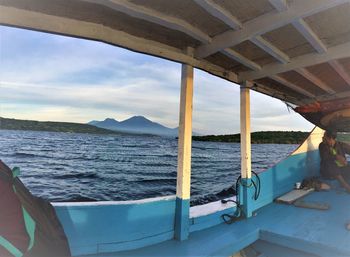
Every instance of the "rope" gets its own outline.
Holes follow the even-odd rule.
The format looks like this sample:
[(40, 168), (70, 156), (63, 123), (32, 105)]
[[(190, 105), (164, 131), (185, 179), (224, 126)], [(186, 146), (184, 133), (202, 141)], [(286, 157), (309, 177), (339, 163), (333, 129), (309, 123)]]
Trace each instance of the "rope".
[[(220, 215), (226, 224), (230, 224), (234, 223), (237, 219), (241, 217), (243, 211), (241, 205), (239, 201), (240, 197), (239, 196), (239, 187), (242, 186), (248, 188), (249, 188), (253, 186), (255, 190), (253, 199), (256, 201), (259, 198), (261, 190), (261, 182), (260, 178), (257, 173), (256, 174), (253, 170), (252, 172), (254, 175), (251, 180), (251, 182), (249, 185), (245, 183), (242, 182), (242, 179), (241, 174), (237, 179), (235, 184), (236, 196), (237, 196), (236, 201), (232, 200), (221, 200), (222, 203), (233, 202), (235, 203), (237, 208), (236, 211), (233, 215), (227, 214)], [(254, 176), (257, 179), (254, 182)]]

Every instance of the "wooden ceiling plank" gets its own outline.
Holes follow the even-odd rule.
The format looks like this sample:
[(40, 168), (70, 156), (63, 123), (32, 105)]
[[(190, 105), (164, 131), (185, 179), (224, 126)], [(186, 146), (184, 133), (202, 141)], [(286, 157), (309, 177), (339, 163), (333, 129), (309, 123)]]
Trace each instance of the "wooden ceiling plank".
[(266, 40), (260, 36), (256, 36), (249, 41), (253, 42), (256, 45), (275, 58), (280, 62), (284, 64), (289, 62), (290, 60), (288, 56), (276, 47)]
[(261, 70), (257, 71), (247, 71), (239, 73), (239, 82), (247, 80), (255, 80), (260, 78), (267, 77), (280, 73), (302, 68), (318, 64), (328, 62), (334, 59), (338, 59), (348, 57), (350, 57), (350, 42), (348, 42), (343, 44), (328, 48), (327, 52), (322, 54), (316, 53), (311, 53), (304, 55), (299, 56), (291, 59), (289, 63), (283, 64), (275, 63), (264, 66)]
[(308, 97), (314, 98), (317, 96), (304, 89), (287, 80), (282, 77), (277, 75), (274, 75), (269, 77), (279, 83), (283, 84), (285, 86), (302, 94)]
[(216, 3), (214, 1), (210, 0), (195, 0), (193, 1), (213, 16), (220, 20), (230, 27), (235, 30), (238, 30), (242, 28), (242, 24), (236, 17)]
[(235, 31), (231, 30), (213, 37), (211, 43), (199, 46), (195, 51), (195, 56), (198, 58), (203, 58), (227, 48), (234, 46), (255, 36), (260, 35), (291, 23), (295, 20), (306, 17), (311, 15), (328, 9), (341, 4), (349, 2), (350, 0), (295, 0), (290, 5), (287, 11), (265, 14), (243, 24), (243, 29)]
[(103, 5), (117, 11), (121, 12), (130, 16), (150, 22), (171, 29), (175, 30), (180, 31), (205, 44), (210, 43), (211, 39), (207, 34), (182, 19), (171, 16), (166, 15), (160, 12), (134, 4), (131, 2), (123, 0), (81, 0), (83, 1)]
[(297, 72), (301, 75), (307, 79), (315, 85), (317, 86), (328, 93), (330, 93), (332, 94), (336, 92), (332, 89), (325, 83), (321, 80), (315, 75), (307, 70), (307, 69), (304, 68), (300, 68), (295, 70)]
[(310, 27), (304, 20), (300, 18), (292, 22), (293, 25), (304, 37), (312, 46), (318, 53), (324, 53), (327, 51), (327, 47), (325, 45)]
[(259, 83), (254, 81), (252, 89), (255, 91), (265, 94), (272, 97), (277, 98), (283, 101), (297, 105), (303, 105), (308, 101), (312, 102), (311, 101), (310, 98), (300, 99), (287, 95), (283, 92), (281, 91), (271, 90), (268, 85)]
[(249, 68), (253, 70), (260, 70), (261, 68), (262, 67), (258, 64), (252, 61), (235, 51), (231, 49), (226, 49), (222, 51), (220, 51), (228, 57), (236, 61)]
[(270, 4), (279, 12), (282, 12), (287, 10), (288, 8), (287, 0), (269, 0)]
[[(319, 101), (325, 101), (330, 100), (343, 98), (348, 97), (350, 97), (350, 91), (344, 91), (346, 92), (342, 92), (330, 95), (328, 94), (322, 95), (317, 97), (316, 100)], [(314, 99), (308, 99), (310, 100), (306, 100), (305, 104), (313, 103), (314, 101)]]
[(333, 60), (328, 63), (332, 66), (332, 67), (342, 78), (350, 87), (350, 76), (348, 72), (345, 69), (342, 64), (338, 63), (340, 62), (336, 60)]

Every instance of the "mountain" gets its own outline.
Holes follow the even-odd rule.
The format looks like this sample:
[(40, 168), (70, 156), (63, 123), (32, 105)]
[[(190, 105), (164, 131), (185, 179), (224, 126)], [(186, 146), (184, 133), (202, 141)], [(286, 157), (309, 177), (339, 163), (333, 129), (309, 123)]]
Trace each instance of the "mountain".
[(139, 134), (149, 134), (165, 136), (178, 136), (178, 129), (176, 128), (172, 129), (164, 126), (158, 123), (152, 121), (142, 116), (134, 116), (130, 118), (120, 122), (114, 119), (108, 118), (103, 121), (98, 122), (92, 121), (88, 123), (97, 127), (108, 129), (116, 131), (123, 132)]
[(5, 130), (20, 130), (43, 131), (61, 132), (78, 133), (101, 134), (117, 134), (117, 132), (94, 126), (89, 124), (85, 124), (65, 122), (45, 122), (30, 120), (24, 120), (12, 119), (4, 118), (0, 117), (0, 129)]
[(94, 120), (87, 123), (89, 125), (94, 125), (98, 123), (99, 121)]
[(112, 129), (114, 128), (120, 124), (121, 123), (117, 121), (114, 119), (108, 118), (103, 121), (98, 121), (94, 120), (87, 123), (90, 125), (91, 125), (102, 128), (114, 130)]

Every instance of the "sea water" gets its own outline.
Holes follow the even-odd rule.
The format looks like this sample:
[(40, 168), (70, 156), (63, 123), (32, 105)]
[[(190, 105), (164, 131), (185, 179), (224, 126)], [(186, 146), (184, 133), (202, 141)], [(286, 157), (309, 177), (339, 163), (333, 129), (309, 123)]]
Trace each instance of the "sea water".
[[(176, 191), (177, 151), (177, 139), (157, 136), (137, 135), (99, 135), (72, 133), (21, 131), (0, 130), (0, 158), (11, 167), (18, 166), (21, 170), (20, 178), (33, 194), (52, 201), (90, 201), (131, 200), (170, 195), (174, 195)], [(225, 195), (226, 190), (234, 184), (240, 172), (240, 145), (235, 143), (203, 142), (193, 141), (192, 148), (191, 204), (195, 205), (217, 200)], [(282, 144), (252, 144), (252, 169), (256, 172), (261, 172), (289, 155), (297, 146)]]

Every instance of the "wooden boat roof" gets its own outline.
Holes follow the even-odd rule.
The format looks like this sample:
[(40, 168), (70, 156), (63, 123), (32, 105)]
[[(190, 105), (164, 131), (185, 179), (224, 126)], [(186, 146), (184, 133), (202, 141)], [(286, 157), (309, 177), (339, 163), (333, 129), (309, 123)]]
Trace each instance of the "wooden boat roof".
[(178, 0), (174, 1), (154, 0), (0, 0), (0, 24), (101, 41), (139, 52), (191, 65), (202, 70), (236, 83), (249, 82), (245, 84), (255, 90), (298, 106), (309, 102), (343, 98), (350, 95), (350, 0)]

